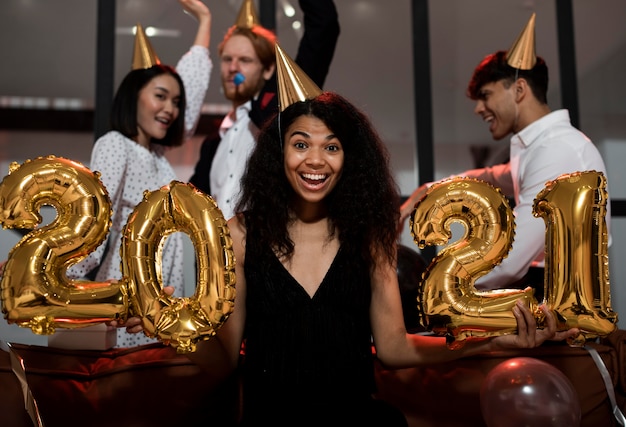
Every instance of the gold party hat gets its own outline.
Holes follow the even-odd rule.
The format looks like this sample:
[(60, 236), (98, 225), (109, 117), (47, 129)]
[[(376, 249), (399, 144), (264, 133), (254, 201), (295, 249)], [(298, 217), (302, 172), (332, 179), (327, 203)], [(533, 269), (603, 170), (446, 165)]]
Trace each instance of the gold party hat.
[(252, 28), (256, 25), (260, 25), (260, 21), (252, 0), (245, 0), (241, 7), (235, 24), (237, 27), (244, 28)]
[(144, 31), (144, 30), (140, 23), (137, 23), (136, 29), (134, 49), (133, 53), (132, 70), (141, 69), (146, 69), (161, 63)]
[(517, 39), (507, 53), (507, 62), (511, 67), (523, 70), (529, 70), (533, 68), (537, 62), (535, 44), (535, 13), (533, 13), (530, 18), (526, 26), (520, 34)]
[(310, 78), (283, 50), (276, 42), (275, 48), (276, 54), (276, 67), (278, 87), (279, 110), (282, 112), (290, 105), (296, 102), (314, 98), (323, 92)]

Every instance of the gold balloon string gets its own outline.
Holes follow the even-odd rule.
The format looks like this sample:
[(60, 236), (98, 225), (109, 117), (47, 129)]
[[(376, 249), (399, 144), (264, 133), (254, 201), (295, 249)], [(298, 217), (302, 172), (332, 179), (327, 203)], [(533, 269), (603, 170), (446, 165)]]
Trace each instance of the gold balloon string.
[(282, 153), (284, 152), (284, 148), (282, 138), (281, 119), (281, 113), (279, 110), (277, 117), (278, 131), (279, 141), (281, 152)]
[(24, 398), (25, 409), (36, 427), (43, 427), (43, 422), (41, 418), (37, 404), (34, 398), (27, 381), (23, 358), (20, 357), (12, 348), (11, 344), (4, 341), (0, 341), (0, 348), (5, 351), (8, 352), (10, 357), (12, 370), (15, 375), (18, 379), (21, 385)]

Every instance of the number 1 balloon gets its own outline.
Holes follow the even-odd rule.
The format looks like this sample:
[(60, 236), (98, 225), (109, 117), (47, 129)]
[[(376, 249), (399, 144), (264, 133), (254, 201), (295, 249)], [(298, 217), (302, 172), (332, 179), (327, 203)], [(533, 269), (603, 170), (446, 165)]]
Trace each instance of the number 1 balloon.
[(617, 314), (611, 310), (608, 256), (608, 235), (606, 221), (606, 206), (607, 202), (606, 179), (602, 173), (591, 170), (562, 175), (547, 184), (534, 200), (533, 213), (536, 217), (543, 217), (546, 224), (545, 263), (546, 278), (545, 287), (547, 304), (557, 313), (561, 329), (576, 327), (582, 331), (577, 341), (583, 344), (585, 340), (607, 335), (617, 328)]

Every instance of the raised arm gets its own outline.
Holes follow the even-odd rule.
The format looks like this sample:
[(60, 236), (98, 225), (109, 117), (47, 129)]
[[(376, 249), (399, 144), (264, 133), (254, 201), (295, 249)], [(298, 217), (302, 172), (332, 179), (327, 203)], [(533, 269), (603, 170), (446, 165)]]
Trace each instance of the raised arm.
[(208, 7), (200, 0), (179, 0), (179, 2), (185, 11), (194, 17), (195, 17), (198, 22), (198, 27), (196, 37), (194, 41), (194, 45), (202, 46), (208, 49), (210, 45), (211, 22), (212, 16)]
[(340, 32), (340, 28), (337, 11), (333, 0), (300, 0), (299, 5), (303, 12), (304, 24), (304, 31), (295, 60), (303, 70), (321, 89), (324, 85), (334, 54)]
[[(303, 70), (318, 86), (322, 88), (331, 64), (340, 30), (337, 11), (333, 0), (300, 0), (299, 4), (304, 16), (304, 33), (300, 41), (295, 61)], [(259, 128), (278, 111), (278, 105), (276, 72), (274, 73), (264, 86), (257, 98), (253, 100), (250, 118)], [(272, 98), (272, 102), (265, 102), (268, 98)]]
[(197, 20), (198, 26), (193, 46), (181, 58), (176, 66), (176, 70), (180, 75), (184, 85), (187, 101), (185, 116), (185, 125), (186, 137), (191, 137), (195, 131), (201, 113), (201, 109), (209, 86), (210, 76), (212, 69), (212, 62), (210, 58), (209, 51), (212, 16), (209, 8), (201, 0), (178, 0), (185, 11)]

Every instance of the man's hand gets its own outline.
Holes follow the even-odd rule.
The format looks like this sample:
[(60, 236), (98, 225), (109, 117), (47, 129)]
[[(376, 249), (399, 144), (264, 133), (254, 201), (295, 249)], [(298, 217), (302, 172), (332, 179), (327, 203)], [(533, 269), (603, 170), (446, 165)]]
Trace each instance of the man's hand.
[(401, 205), (400, 210), (400, 216), (398, 226), (398, 233), (400, 234), (404, 231), (406, 220), (413, 212), (415, 207), (415, 204), (424, 197), (430, 185), (428, 183), (422, 185), (416, 189), (406, 201)]

